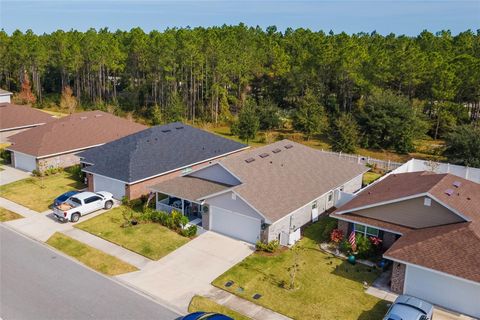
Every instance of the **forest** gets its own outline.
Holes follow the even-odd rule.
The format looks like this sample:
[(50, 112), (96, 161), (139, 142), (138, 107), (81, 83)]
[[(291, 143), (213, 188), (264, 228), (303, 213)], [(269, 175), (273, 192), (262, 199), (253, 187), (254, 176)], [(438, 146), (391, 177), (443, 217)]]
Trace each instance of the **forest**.
[(454, 36), (448, 31), (433, 33), (425, 30), (416, 36), (370, 33), (349, 34), (295, 29), (280, 31), (274, 26), (265, 29), (240, 25), (203, 28), (176, 28), (146, 33), (138, 27), (129, 31), (91, 30), (84, 32), (70, 30), (38, 35), (30, 31), (0, 32), (0, 87), (15, 92), (21, 92), (25, 82), (31, 83), (32, 97), (19, 101), (41, 107), (56, 104), (71, 110), (72, 98), (81, 109), (97, 108), (125, 114), (129, 113), (155, 124), (178, 120), (200, 123), (227, 124), (237, 136), (245, 140), (253, 139), (257, 131), (278, 129), (287, 122), (307, 139), (320, 135), (328, 136), (335, 151), (354, 152), (356, 147), (390, 149), (403, 154), (415, 150), (414, 139), (446, 139), (445, 155), (452, 162), (480, 167), (480, 150), (478, 120), (480, 116), (480, 30), (462, 32)]

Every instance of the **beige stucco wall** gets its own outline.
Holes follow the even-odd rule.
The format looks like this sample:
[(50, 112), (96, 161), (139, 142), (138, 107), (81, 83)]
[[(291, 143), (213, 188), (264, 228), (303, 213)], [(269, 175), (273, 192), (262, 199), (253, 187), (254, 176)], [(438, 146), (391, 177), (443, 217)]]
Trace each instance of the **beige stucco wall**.
[(354, 211), (353, 213), (367, 217), (398, 224), (414, 228), (422, 228), (447, 224), (461, 222), (463, 221), (463, 219), (432, 199), (431, 202), (431, 206), (424, 206), (424, 196), (395, 203), (387, 204), (362, 210)]

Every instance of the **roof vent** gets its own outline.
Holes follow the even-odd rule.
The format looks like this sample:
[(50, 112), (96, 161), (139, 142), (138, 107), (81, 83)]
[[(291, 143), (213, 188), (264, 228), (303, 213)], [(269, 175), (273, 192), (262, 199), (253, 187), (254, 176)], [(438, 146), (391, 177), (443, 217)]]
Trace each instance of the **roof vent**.
[(256, 160), (253, 158), (249, 158), (245, 160), (246, 163), (250, 163)]
[(451, 189), (447, 189), (446, 191), (445, 189), (445, 194), (448, 194), (446, 195), (451, 196), (454, 192), (455, 191)]
[(259, 155), (261, 158), (265, 158), (269, 156), (269, 154), (267, 153), (263, 153)]
[(453, 184), (454, 187), (459, 188), (461, 186), (461, 182), (459, 181), (454, 181)]
[(97, 118), (102, 116), (102, 114), (96, 114), (95, 117)]
[(171, 129), (165, 129), (161, 130), (162, 132), (166, 133), (171, 132)]
[(286, 150), (287, 149), (289, 149), (293, 148), (293, 145), (292, 144), (287, 144), (289, 145), (285, 145)]
[(85, 116), (81, 116), (80, 119), (83, 120), (87, 119), (87, 117)]
[(178, 126), (174, 128), (178, 130), (180, 130), (185, 128), (182, 126)]
[(276, 153), (280, 153), (281, 151), (281, 149), (277, 148), (272, 151), (272, 152), (276, 154)]

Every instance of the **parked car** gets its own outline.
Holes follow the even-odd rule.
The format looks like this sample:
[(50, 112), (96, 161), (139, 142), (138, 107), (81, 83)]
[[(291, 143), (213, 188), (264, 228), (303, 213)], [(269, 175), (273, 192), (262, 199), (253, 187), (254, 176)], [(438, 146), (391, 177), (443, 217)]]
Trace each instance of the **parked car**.
[(63, 203), (69, 198), (74, 195), (79, 193), (79, 191), (77, 191), (73, 190), (75, 191), (70, 191), (66, 192), (59, 196), (54, 200), (53, 206), (57, 206)]
[(77, 222), (81, 216), (94, 212), (101, 209), (109, 209), (114, 205), (113, 196), (110, 192), (102, 191), (100, 192), (82, 192), (70, 197), (64, 202), (59, 205), (54, 207), (53, 212), (56, 218), (62, 221), (66, 221)]
[(418, 298), (412, 296), (406, 295), (400, 295), (391, 306), (383, 320), (431, 320), (433, 317), (433, 305)]
[(234, 319), (225, 315), (217, 313), (203, 312), (194, 312), (183, 317), (182, 320), (234, 320)]

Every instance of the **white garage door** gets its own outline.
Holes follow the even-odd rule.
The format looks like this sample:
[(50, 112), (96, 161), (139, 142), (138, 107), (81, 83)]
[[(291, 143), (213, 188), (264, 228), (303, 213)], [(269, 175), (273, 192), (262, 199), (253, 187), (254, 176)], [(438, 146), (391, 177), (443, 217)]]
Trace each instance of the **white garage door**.
[(121, 200), (124, 195), (125, 197), (125, 185), (124, 183), (117, 180), (112, 179), (108, 178), (102, 176), (94, 175), (94, 191), (107, 191), (113, 194), (113, 197), (117, 199)]
[(24, 170), (25, 170), (30, 172), (36, 169), (36, 158), (32, 156), (25, 154), (17, 152), (13, 152), (15, 169), (16, 168)]
[(437, 305), (475, 317), (480, 317), (480, 283), (473, 283), (454, 278), (444, 275), (432, 272), (413, 266), (407, 266), (406, 273), (405, 293), (418, 297)]
[(210, 209), (210, 229), (225, 235), (242, 240), (253, 243), (260, 239), (261, 221), (258, 219), (243, 215), (235, 212), (212, 206)]

